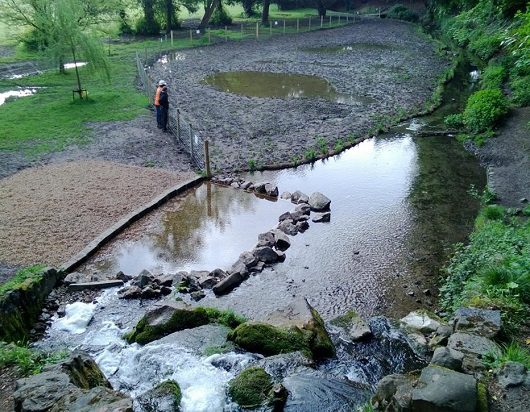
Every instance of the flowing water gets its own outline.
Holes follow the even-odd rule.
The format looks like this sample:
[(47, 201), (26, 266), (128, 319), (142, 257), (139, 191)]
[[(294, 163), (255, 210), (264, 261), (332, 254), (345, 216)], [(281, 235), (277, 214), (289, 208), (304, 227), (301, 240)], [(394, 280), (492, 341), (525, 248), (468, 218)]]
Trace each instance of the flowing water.
[[(249, 279), (227, 296), (217, 298), (208, 294), (199, 305), (230, 308), (252, 319), (260, 319), (302, 297), (307, 297), (327, 321), (353, 308), (364, 317), (387, 314), (398, 317), (415, 308), (429, 306), (436, 291), (439, 271), (454, 242), (464, 241), (471, 229), (479, 204), (468, 192), (471, 186), (481, 189), (485, 183), (485, 175), (477, 160), (466, 152), (458, 142), (446, 137), (418, 137), (414, 132), (425, 127), (425, 123), (438, 124), (440, 116), (406, 122), (385, 135), (369, 139), (335, 157), (292, 169), (250, 174), (245, 177), (253, 181), (268, 181), (278, 185), (280, 190), (321, 191), (331, 199), (332, 222), (314, 224), (304, 233), (292, 238), (286, 261)], [(366, 342), (352, 343), (341, 328), (327, 324), (337, 350), (337, 357), (311, 368), (294, 354), (264, 359), (254, 354), (238, 352), (207, 356), (207, 347), (223, 345), (226, 338), (227, 328), (212, 325), (180, 332), (144, 346), (126, 344), (121, 338), (155, 302), (119, 300), (114, 288), (103, 293), (95, 304), (78, 303), (66, 308), (66, 318), (55, 320), (47, 335), (38, 345), (48, 348), (79, 347), (92, 353), (114, 387), (135, 397), (166, 379), (177, 379), (183, 390), (182, 411), (238, 411), (226, 396), (227, 382), (247, 366), (255, 364), (262, 366), (289, 389), (288, 411), (329, 411), (350, 410), (367, 399), (379, 379), (386, 374), (420, 368), (425, 361), (407, 336), (383, 317), (370, 318), (374, 338)], [(135, 275), (145, 268), (155, 272), (200, 269), (228, 268), (242, 251), (251, 249), (256, 244), (258, 234), (274, 227), (280, 214), (295, 207), (286, 200), (270, 201), (242, 191), (206, 183), (175, 200), (136, 226), (84, 266), (81, 271), (102, 270), (113, 273), (119, 270)]]

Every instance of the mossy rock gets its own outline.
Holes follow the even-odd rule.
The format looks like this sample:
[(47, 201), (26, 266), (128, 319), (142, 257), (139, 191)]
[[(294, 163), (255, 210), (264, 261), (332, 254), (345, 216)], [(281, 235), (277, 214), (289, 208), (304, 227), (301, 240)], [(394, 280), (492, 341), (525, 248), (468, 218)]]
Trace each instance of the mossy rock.
[(171, 411), (179, 411), (182, 397), (181, 389), (178, 383), (172, 379), (161, 383), (154, 388), (139, 396), (138, 401), (144, 411), (148, 412)]
[(335, 348), (326, 330), (324, 322), (317, 311), (312, 307), (310, 305), (310, 310), (313, 318), (314, 319), (304, 326), (304, 330), (311, 332), (310, 342), (310, 346), (313, 358), (318, 360), (335, 356)]
[(61, 369), (69, 375), (71, 382), (80, 388), (85, 389), (91, 389), (100, 386), (111, 388), (111, 386), (100, 369), (92, 358), (83, 352), (76, 352), (66, 361), (62, 362)]
[(279, 354), (300, 351), (306, 354), (311, 354), (310, 341), (311, 335), (308, 331), (303, 331), (296, 326), (288, 327), (278, 327), (263, 323), (254, 323), (248, 322), (240, 325), (228, 334), (228, 339), (232, 341), (242, 348), (250, 352), (259, 353), (265, 356), (271, 356)]
[(245, 370), (229, 382), (229, 394), (231, 398), (243, 408), (255, 408), (271, 401), (272, 377), (263, 369), (258, 367), (254, 367)]
[(148, 313), (141, 319), (133, 330), (124, 336), (125, 340), (130, 343), (136, 342), (140, 344), (146, 344), (168, 335), (174, 332), (204, 325), (209, 323), (209, 317), (207, 313), (203, 308), (199, 308), (191, 310), (187, 309), (180, 309), (169, 306), (163, 306)]

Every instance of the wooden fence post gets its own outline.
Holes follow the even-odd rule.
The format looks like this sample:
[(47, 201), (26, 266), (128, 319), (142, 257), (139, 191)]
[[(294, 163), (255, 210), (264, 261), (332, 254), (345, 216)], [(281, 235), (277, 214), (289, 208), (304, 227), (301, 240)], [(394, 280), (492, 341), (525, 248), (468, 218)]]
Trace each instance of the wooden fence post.
[(193, 41), (193, 32), (190, 28), (189, 32), (190, 40), (191, 44)]
[(208, 34), (208, 43), (211, 44), (211, 32), (209, 28), (207, 28)]
[(256, 22), (256, 39), (259, 39), (259, 22)]
[(206, 176), (209, 178), (211, 175), (210, 165), (209, 146), (209, 142), (210, 141), (206, 140), (204, 142), (204, 154), (205, 162)]
[(323, 15), (319, 16), (321, 17), (320, 22), (320, 28), (323, 28), (323, 20), (324, 16)]
[(308, 30), (311, 31), (311, 17), (309, 17), (309, 19)]
[(299, 18), (297, 18), (296, 24), (297, 30), (297, 34), (299, 31)]
[(174, 42), (174, 34), (172, 29), (170, 32), (171, 41), (171, 45), (173, 48)]
[(286, 22), (284, 18), (283, 23), (283, 34), (287, 33), (286, 32)]

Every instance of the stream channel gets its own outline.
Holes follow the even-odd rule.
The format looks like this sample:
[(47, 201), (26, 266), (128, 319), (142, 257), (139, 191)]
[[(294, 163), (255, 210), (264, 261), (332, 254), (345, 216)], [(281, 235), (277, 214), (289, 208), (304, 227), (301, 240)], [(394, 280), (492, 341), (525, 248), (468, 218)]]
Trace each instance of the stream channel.
[[(250, 278), (230, 294), (219, 298), (210, 293), (196, 305), (229, 308), (254, 320), (265, 319), (268, 314), (304, 297), (321, 313), (337, 348), (337, 358), (312, 366), (293, 354), (264, 359), (254, 354), (237, 351), (206, 356), (205, 349), (225, 344), (226, 328), (212, 325), (180, 332), (143, 346), (126, 344), (121, 338), (156, 301), (118, 300), (116, 288), (104, 291), (95, 303), (76, 303), (68, 307), (66, 317), (55, 320), (45, 337), (37, 345), (46, 348), (83, 348), (92, 354), (114, 387), (136, 397), (165, 379), (175, 379), (182, 388), (183, 397), (181, 406), (183, 411), (239, 411), (226, 395), (227, 382), (250, 364), (261, 364), (290, 391), (286, 411), (332, 411), (349, 410), (368, 399), (378, 381), (386, 374), (412, 370), (422, 366), (425, 361), (411, 339), (382, 315), (398, 318), (415, 309), (434, 306), (440, 269), (455, 243), (464, 241), (471, 230), (479, 204), (468, 192), (472, 185), (481, 191), (485, 184), (485, 174), (477, 160), (451, 137), (417, 136), (415, 132), (426, 125), (436, 126), (444, 115), (455, 110), (473, 84), (468, 67), (464, 67), (445, 91), (444, 105), (433, 115), (405, 122), (384, 135), (368, 139), (334, 157), (291, 169), (250, 174), (244, 178), (255, 182), (268, 181), (277, 185), (280, 191), (322, 192), (331, 199), (331, 223), (313, 223), (305, 233), (292, 237), (285, 261)], [(259, 234), (276, 226), (279, 214), (295, 208), (286, 200), (270, 201), (240, 190), (204, 183), (181, 198), (173, 200), (108, 246), (79, 271), (123, 272), (134, 276), (144, 269), (156, 272), (227, 269), (243, 251), (252, 249)], [(328, 322), (352, 309), (368, 319), (375, 337), (364, 342), (351, 342), (342, 329)], [(134, 408), (142, 411), (137, 401)]]

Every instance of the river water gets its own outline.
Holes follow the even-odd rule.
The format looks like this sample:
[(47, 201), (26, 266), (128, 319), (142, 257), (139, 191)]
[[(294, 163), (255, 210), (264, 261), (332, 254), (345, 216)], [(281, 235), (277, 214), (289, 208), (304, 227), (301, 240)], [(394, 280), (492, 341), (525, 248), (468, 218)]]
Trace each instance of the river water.
[[(366, 140), (337, 156), (292, 169), (249, 174), (244, 177), (255, 182), (268, 181), (278, 185), (280, 191), (322, 192), (331, 199), (331, 223), (313, 223), (305, 233), (292, 237), (285, 261), (250, 278), (229, 295), (218, 298), (210, 294), (200, 301), (199, 305), (229, 308), (257, 321), (303, 297), (316, 307), (327, 322), (353, 308), (365, 318), (383, 314), (399, 317), (416, 308), (433, 306), (441, 268), (455, 242), (464, 241), (471, 230), (479, 204), (469, 193), (471, 186), (481, 190), (485, 183), (485, 174), (475, 158), (466, 152), (460, 143), (448, 137), (420, 137), (414, 133), (433, 118), (409, 120), (386, 134)], [(222, 345), (227, 335), (222, 327), (210, 326), (182, 332), (144, 346), (126, 344), (121, 338), (155, 302), (118, 300), (115, 288), (102, 293), (96, 304), (78, 303), (68, 307), (66, 319), (56, 319), (45, 337), (37, 346), (48, 348), (83, 348), (92, 354), (114, 387), (136, 397), (163, 380), (176, 379), (183, 390), (182, 411), (237, 411), (226, 395), (227, 382), (248, 365), (261, 364), (282, 381), (290, 393), (287, 411), (327, 411), (349, 410), (367, 399), (379, 379), (386, 374), (419, 368), (424, 363), (410, 339), (383, 318), (373, 318), (369, 321), (376, 338), (364, 343), (350, 343), (342, 331), (328, 324), (338, 357), (312, 368), (288, 357), (278, 361), (261, 359), (253, 354), (237, 352), (207, 356), (204, 350), (209, 346)], [(134, 275), (145, 269), (155, 272), (228, 268), (243, 251), (252, 249), (259, 234), (275, 226), (279, 215), (295, 207), (286, 200), (270, 201), (240, 190), (204, 183), (139, 222), (80, 269), (84, 271), (123, 272)]]

